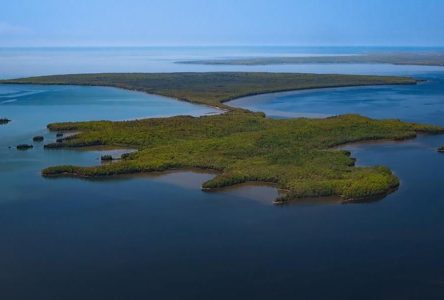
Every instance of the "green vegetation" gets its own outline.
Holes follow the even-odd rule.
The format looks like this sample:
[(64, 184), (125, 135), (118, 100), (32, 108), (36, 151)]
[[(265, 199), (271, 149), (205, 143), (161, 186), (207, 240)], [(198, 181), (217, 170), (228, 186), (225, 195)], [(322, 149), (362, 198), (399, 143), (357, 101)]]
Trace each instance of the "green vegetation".
[(11, 121), (9, 119), (5, 118), (0, 118), (0, 125), (4, 125), (9, 123)]
[(33, 136), (33, 141), (36, 142), (41, 142), (45, 139), (44, 138), (43, 136), (35, 136), (34, 138)]
[(403, 77), (347, 75), (276, 73), (249, 73), (215, 72), (213, 73), (124, 73), (63, 75), (34, 77), (20, 79), (0, 81), (2, 83), (49, 84), (89, 85), (100, 86), (109, 86), (139, 91), (171, 97), (195, 103), (204, 104), (226, 109), (233, 109), (223, 103), (232, 99), (250, 95), (282, 91), (330, 87), (358, 86), (367, 85), (408, 84), (416, 84), (416, 79)]
[(397, 140), (415, 137), (417, 133), (440, 133), (444, 130), (438, 127), (405, 123), (398, 120), (374, 120), (356, 115), (346, 115), (321, 119), (290, 119), (278, 120), (265, 118), (263, 114), (243, 111), (230, 111), (224, 114), (200, 117), (183, 116), (119, 122), (105, 121), (49, 124), (48, 129), (55, 131), (75, 130), (81, 133), (53, 146), (60, 147), (111, 146), (117, 148), (128, 147), (140, 150), (115, 163), (91, 167), (59, 166), (47, 168), (42, 172), (44, 176), (63, 176), (94, 177), (189, 168), (199, 168), (216, 170), (220, 172), (217, 176), (203, 184), (203, 189), (215, 189), (250, 181), (269, 182), (288, 192), (279, 202), (302, 197), (335, 196), (356, 200), (382, 195), (397, 187), (399, 182), (389, 169), (380, 166), (370, 167), (355, 167), (349, 152), (334, 149), (335, 146), (361, 141), (389, 139)]
[(56, 143), (45, 144), (44, 147), (45, 148), (62, 148), (63, 146), (62, 142), (67, 141), (73, 138), (72, 136), (68, 136), (68, 137), (57, 138), (56, 141)]
[(33, 148), (33, 145), (25, 144), (20, 144), (16, 146), (16, 149), (19, 150), (27, 150)]
[(121, 155), (121, 159), (126, 159), (130, 158), (131, 153), (124, 153)]
[(101, 157), (101, 161), (112, 161), (113, 159), (112, 155), (102, 155)]
[(225, 65), (266, 65), (289, 64), (313, 64), (334, 63), (338, 64), (359, 63), (377, 63), (401, 65), (417, 65), (440, 66), (444, 66), (444, 53), (425, 52), (421, 53), (382, 53), (376, 54), (354, 55), (329, 56), (293, 57), (254, 57), (227, 59), (219, 59), (197, 60), (182, 61), (176, 62), (183, 64)]

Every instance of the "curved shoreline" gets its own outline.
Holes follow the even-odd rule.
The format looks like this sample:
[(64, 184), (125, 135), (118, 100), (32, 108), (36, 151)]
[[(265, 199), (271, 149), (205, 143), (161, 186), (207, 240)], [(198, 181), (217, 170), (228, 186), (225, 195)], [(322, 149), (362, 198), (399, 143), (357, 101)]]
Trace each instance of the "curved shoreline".
[[(203, 192), (222, 192), (226, 190), (235, 190), (238, 188), (246, 186), (256, 187), (267, 186), (275, 189), (279, 196), (271, 202), (275, 205), (289, 205), (302, 201), (307, 202), (317, 202), (324, 199), (327, 203), (346, 204), (353, 204), (375, 202), (379, 201), (391, 194), (396, 192), (401, 187), (401, 179), (396, 184), (389, 187), (384, 191), (364, 197), (346, 198), (339, 196), (328, 196), (306, 197), (295, 198), (287, 197), (291, 190), (279, 186), (276, 182), (268, 181), (255, 181), (251, 180), (226, 186), (211, 188), (205, 188), (202, 181), (200, 188)], [(163, 170), (157, 170), (145, 172), (124, 173), (120, 174), (92, 176), (72, 173), (46, 174), (42, 171), (42, 176), (49, 179), (64, 178), (75, 178), (83, 180), (109, 180), (131, 178), (136, 177), (152, 176), (156, 177), (187, 172), (210, 175), (214, 178), (218, 175), (223, 174), (223, 170), (219, 169), (200, 167), (185, 167), (183, 168), (170, 168)], [(437, 133), (421, 133), (403, 138), (397, 139), (385, 139), (356, 141), (332, 146), (332, 149), (340, 150), (350, 152), (350, 157), (356, 163), (358, 159), (351, 155), (352, 151), (344, 149), (348, 146), (357, 146), (374, 145), (392, 143), (402, 144), (404, 142), (414, 140), (420, 135), (422, 136), (443, 134), (439, 132)], [(108, 146), (89, 146), (76, 148), (64, 147), (58, 149), (67, 149), (79, 151), (98, 151), (131, 150), (124, 153), (135, 153), (140, 150), (127, 148), (123, 149), (121, 145), (112, 145)]]
[[(260, 92), (250, 93), (234, 97), (221, 100), (220, 103), (224, 105), (222, 106), (213, 105), (194, 101), (184, 98), (178, 98), (164, 94), (146, 91), (143, 89), (131, 89), (114, 85), (77, 84), (67, 83), (34, 83), (16, 82), (0, 81), (0, 84), (25, 85), (58, 86), (76, 86), (95, 87), (114, 88), (128, 91), (137, 92), (160, 97), (166, 98), (166, 100), (172, 100), (186, 102), (191, 104), (204, 106), (219, 110), (223, 113), (235, 109), (249, 110), (248, 109), (226, 105), (229, 102), (251, 97), (265, 95), (269, 95), (300, 92), (309, 91), (337, 89), (371, 87), (413, 85), (424, 82), (424, 80), (414, 79), (414, 82), (404, 83), (392, 83), (370, 84), (358, 84), (334, 85), (317, 87), (295, 88)], [(127, 119), (130, 120), (138, 120), (136, 119)], [(147, 118), (153, 118), (152, 116)]]
[(13, 84), (69, 85), (114, 87), (172, 98), (178, 100), (211, 106), (216, 108), (229, 110), (238, 109), (225, 104), (226, 102), (245, 97), (262, 94), (323, 88), (392, 85), (416, 84), (420, 81), (411, 77), (393, 76), (359, 75), (297, 73), (239, 72), (181, 72), (177, 73), (97, 73), (42, 76), (7, 80), (0, 80), (0, 83)]
[[(415, 77), (416, 82), (414, 83), (385, 84), (363, 85), (355, 85), (323, 87), (318, 87), (301, 89), (280, 91), (273, 92), (267, 93), (261, 93), (244, 96), (237, 98), (227, 100), (227, 102), (235, 101), (244, 100), (244, 98), (251, 98), (259, 96), (263, 96), (267, 97), (276, 95), (277, 96), (283, 96), (297, 94), (302, 94), (305, 92), (310, 93), (318, 91), (323, 92), (333, 91), (337, 90), (358, 89), (366, 87), (369, 88), (375, 88), (395, 86), (416, 85), (424, 83), (428, 81), (423, 79), (416, 79)], [(237, 108), (239, 107), (234, 107)]]
[(421, 66), (444, 67), (444, 54), (441, 52), (426, 53), (416, 52), (409, 52), (379, 53), (365, 53), (355, 54), (333, 55), (299, 56), (255, 56), (224, 58), (202, 59), (192, 59), (175, 61), (176, 64), (203, 65), (211, 65), (246, 66), (288, 65), (313, 64), (383, 64), (394, 65)]
[[(289, 93), (294, 93), (308, 91), (312, 91), (321, 90), (319, 91), (334, 89), (354, 88), (371, 87), (391, 86), (410, 85), (416, 85), (424, 80), (416, 80), (415, 78), (416, 82), (412, 83), (408, 83), (378, 84), (363, 84), (351, 85), (333, 86), (314, 87), (297, 89), (293, 89), (274, 91), (267, 92), (253, 93), (233, 98), (221, 101), (223, 103), (227, 103), (245, 98), (257, 96), (268, 95), (280, 94)], [(243, 108), (229, 106), (232, 108), (237, 109), (241, 109)]]
[[(268, 181), (255, 181), (251, 180), (227, 186), (212, 188), (207, 188), (203, 187), (203, 181), (200, 187), (201, 191), (210, 193), (215, 192), (221, 192), (229, 190), (235, 190), (240, 187), (247, 186), (255, 187), (266, 186), (275, 189), (279, 196), (272, 201), (272, 204), (277, 205), (286, 205), (299, 200), (309, 200), (330, 199), (341, 204), (364, 203), (381, 200), (398, 189), (400, 185), (400, 183), (390, 187), (387, 191), (364, 197), (348, 198), (344, 198), (340, 196), (326, 196), (310, 197), (292, 198), (287, 196), (291, 190), (279, 187), (277, 183)], [(201, 174), (213, 175), (213, 178), (223, 173), (223, 170), (212, 169), (210, 168), (187, 167), (183, 168), (173, 168), (164, 170), (145, 172), (126, 173), (120, 174), (96, 176), (91, 176), (72, 173), (45, 174), (43, 169), (42, 176), (49, 179), (66, 178), (75, 178), (85, 180), (106, 180), (121, 179), (142, 176), (161, 176), (185, 172), (191, 172)], [(94, 148), (89, 150), (95, 150)]]

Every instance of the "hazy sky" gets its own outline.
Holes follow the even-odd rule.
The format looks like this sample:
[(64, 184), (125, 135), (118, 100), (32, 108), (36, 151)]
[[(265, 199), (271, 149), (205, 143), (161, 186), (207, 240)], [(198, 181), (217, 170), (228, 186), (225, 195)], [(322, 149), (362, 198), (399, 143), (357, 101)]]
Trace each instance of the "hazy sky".
[(401, 46), (405, 45), (444, 46), (444, 0), (438, 0), (181, 0), (122, 0), (118, 1), (104, 0), (0, 0), (0, 46), (101, 45), (218, 45), (235, 44), (258, 45), (270, 44), (291, 45), (386, 45)]

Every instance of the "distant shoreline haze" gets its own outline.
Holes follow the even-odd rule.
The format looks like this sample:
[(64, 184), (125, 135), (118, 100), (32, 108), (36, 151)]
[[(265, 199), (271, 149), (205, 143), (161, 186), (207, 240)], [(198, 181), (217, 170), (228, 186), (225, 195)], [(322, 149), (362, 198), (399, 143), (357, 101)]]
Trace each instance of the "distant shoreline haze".
[(175, 63), (184, 64), (222, 65), (268, 65), (291, 64), (353, 64), (360, 63), (406, 65), (442, 66), (444, 66), (444, 51), (440, 52), (431, 51), (429, 52), (416, 52), (380, 53), (361, 54), (351, 55), (330, 55), (308, 56), (289, 56), (236, 58), (216, 59), (204, 60), (206, 59), (196, 60), (192, 60), (178, 61)]
[[(17, 48), (0, 47), (0, 79), (9, 79), (23, 77), (75, 73), (146, 72), (201, 72), (224, 71), (323, 73), (361, 74), (382, 75), (397, 75), (409, 70), (414, 71), (418, 70), (408, 65), (390, 65), (386, 63), (371, 63), (355, 56), (371, 52), (386, 53), (427, 53), (431, 54), (444, 53), (444, 48), (378, 47), (306, 47), (284, 46), (206, 46), (158, 47), (55, 47)], [(439, 71), (441, 67), (431, 66), (420, 66), (425, 71)], [(332, 63), (332, 60), (343, 61), (347, 59), (349, 63)], [(314, 63), (323, 59), (330, 63)], [(184, 65), (175, 62), (191, 62)], [(441, 58), (436, 56), (431, 63)], [(295, 60), (299, 60), (300, 64), (294, 64)], [(301, 63), (310, 59), (311, 63)]]

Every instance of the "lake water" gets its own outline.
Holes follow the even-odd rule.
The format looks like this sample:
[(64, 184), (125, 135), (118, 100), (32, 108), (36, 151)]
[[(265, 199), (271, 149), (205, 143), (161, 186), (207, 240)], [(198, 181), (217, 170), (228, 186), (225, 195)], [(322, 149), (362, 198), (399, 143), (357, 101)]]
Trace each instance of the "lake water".
[[(212, 175), (186, 172), (90, 181), (69, 178), (45, 179), (39, 173), (45, 166), (69, 163), (84, 165), (99, 164), (100, 152), (58, 150), (44, 151), (39, 143), (32, 150), (20, 152), (7, 146), (30, 142), (33, 135), (44, 135), (47, 143), (56, 137), (45, 130), (46, 123), (57, 121), (104, 119), (115, 120), (181, 114), (199, 115), (217, 113), (214, 109), (140, 93), (99, 87), (0, 85), (0, 114), (14, 121), (0, 127), (0, 294), (2, 299), (392, 299), (442, 299), (444, 292), (444, 195), (444, 156), (435, 151), (444, 141), (444, 136), (424, 136), (405, 142), (349, 146), (360, 165), (384, 164), (390, 167), (401, 179), (400, 189), (382, 200), (365, 204), (339, 205), (333, 201), (303, 201), (284, 206), (270, 205), (276, 191), (268, 187), (253, 188), (249, 186), (212, 193), (201, 192), (200, 185)], [(409, 74), (427, 81), (418, 85), (331, 89), (258, 96), (233, 101), (232, 104), (263, 111), (274, 117), (359, 113), (378, 118), (393, 118), (444, 125), (444, 71), (440, 68), (378, 65), (350, 66), (349, 73)], [(340, 66), (312, 65), (307, 71), (316, 68), (325, 71), (348, 71)], [(302, 66), (280, 66), (291, 71), (301, 71)], [(50, 71), (41, 65), (36, 73)], [(88, 68), (87, 63), (77, 68)]]

